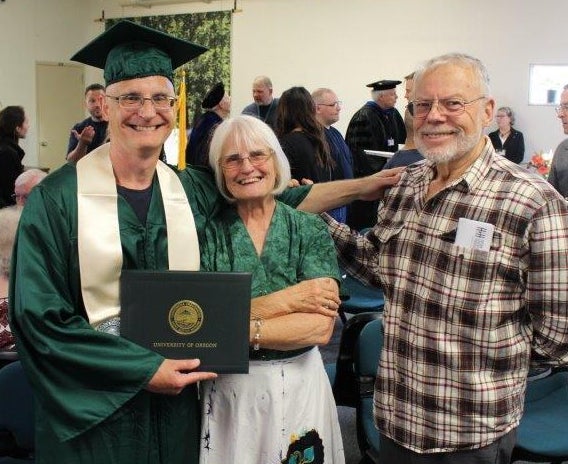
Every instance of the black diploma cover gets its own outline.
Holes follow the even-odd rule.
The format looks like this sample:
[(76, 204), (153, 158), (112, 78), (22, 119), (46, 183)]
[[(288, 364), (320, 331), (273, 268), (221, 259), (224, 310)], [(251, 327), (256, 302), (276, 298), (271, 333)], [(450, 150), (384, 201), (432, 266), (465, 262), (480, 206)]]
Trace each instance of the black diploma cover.
[(235, 272), (163, 271), (133, 270), (123, 270), (120, 285), (121, 315), (120, 335), (140, 345), (157, 352), (167, 358), (178, 359), (199, 358), (202, 362), (197, 370), (221, 373), (249, 373), (249, 347), (251, 287), (251, 274)]

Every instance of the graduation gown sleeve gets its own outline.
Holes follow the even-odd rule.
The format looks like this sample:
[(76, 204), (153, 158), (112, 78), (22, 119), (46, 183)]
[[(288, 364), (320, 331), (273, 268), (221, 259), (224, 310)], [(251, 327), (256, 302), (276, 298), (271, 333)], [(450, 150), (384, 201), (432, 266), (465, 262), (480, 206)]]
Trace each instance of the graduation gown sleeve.
[(62, 440), (73, 438), (104, 420), (140, 391), (153, 375), (162, 361), (162, 357), (123, 338), (95, 331), (88, 323), (81, 299), (79, 269), (77, 252), (76, 187), (74, 175), (68, 172), (70, 167), (65, 166), (33, 191), (22, 214), (12, 264), (12, 276), (10, 293), (11, 315), (11, 326), (17, 340), (17, 348), (41, 408), (48, 413), (54, 433)]

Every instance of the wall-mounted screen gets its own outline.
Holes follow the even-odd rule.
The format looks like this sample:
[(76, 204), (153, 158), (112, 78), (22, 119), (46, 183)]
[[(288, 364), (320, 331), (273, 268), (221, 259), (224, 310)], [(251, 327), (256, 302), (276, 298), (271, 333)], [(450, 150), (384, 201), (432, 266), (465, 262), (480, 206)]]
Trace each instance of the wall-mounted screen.
[(560, 97), (564, 86), (568, 84), (568, 64), (564, 65), (554, 65), (530, 64), (529, 87), (529, 105), (559, 105)]

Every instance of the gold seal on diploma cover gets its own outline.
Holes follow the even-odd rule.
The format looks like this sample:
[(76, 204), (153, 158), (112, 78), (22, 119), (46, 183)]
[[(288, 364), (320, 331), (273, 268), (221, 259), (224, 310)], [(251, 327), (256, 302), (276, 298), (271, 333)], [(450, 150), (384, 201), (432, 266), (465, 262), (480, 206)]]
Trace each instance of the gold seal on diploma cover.
[(201, 328), (203, 321), (203, 312), (200, 306), (193, 301), (187, 300), (181, 300), (174, 304), (170, 309), (168, 318), (170, 326), (176, 333), (183, 335), (189, 335), (195, 333)]

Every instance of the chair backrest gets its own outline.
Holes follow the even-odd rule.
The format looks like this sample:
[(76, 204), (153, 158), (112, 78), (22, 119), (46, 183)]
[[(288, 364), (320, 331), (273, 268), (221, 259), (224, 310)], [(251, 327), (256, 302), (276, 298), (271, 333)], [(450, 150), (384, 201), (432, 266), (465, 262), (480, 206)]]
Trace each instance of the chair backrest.
[(383, 326), (382, 317), (368, 323), (361, 331), (356, 345), (357, 351), (355, 359), (355, 367), (359, 375), (369, 375), (376, 376), (380, 354), (383, 342)]
[(356, 346), (360, 333), (369, 322), (381, 317), (381, 313), (372, 311), (357, 314), (347, 320), (344, 325), (342, 330), (338, 356), (336, 363), (335, 373), (332, 388), (337, 405), (343, 406), (356, 407), (359, 396), (359, 387), (354, 368), (354, 358)]
[(526, 392), (523, 416), (517, 430), (517, 439), (511, 462), (521, 461), (562, 463), (568, 459), (568, 413), (568, 372), (561, 371), (528, 383)]
[[(5, 366), (0, 369), (0, 434), (4, 439), (1, 447), (6, 448), (10, 439), (14, 448), (10, 453), (20, 455), (32, 453), (34, 448), (34, 426), (33, 395), (31, 387), (24, 372), (20, 361), (15, 361)], [(5, 448), (4, 453), (9, 454)]]
[(342, 293), (348, 294), (348, 298), (342, 301), (340, 308), (344, 312), (352, 314), (357, 314), (362, 312), (375, 311), (381, 311), (384, 305), (384, 296), (381, 289), (365, 285), (361, 282), (346, 272), (342, 272), (343, 277), (342, 286)]
[(15, 351), (0, 351), (0, 368), (10, 363), (18, 360), (18, 353)]
[(373, 413), (373, 403), (374, 387), (383, 341), (383, 330), (382, 317), (370, 322), (363, 327), (360, 333), (355, 347), (354, 368), (358, 384), (358, 400), (356, 408), (356, 418), (357, 438), (361, 454), (367, 457), (367, 462), (378, 462), (379, 450), (379, 433), (375, 427)]

